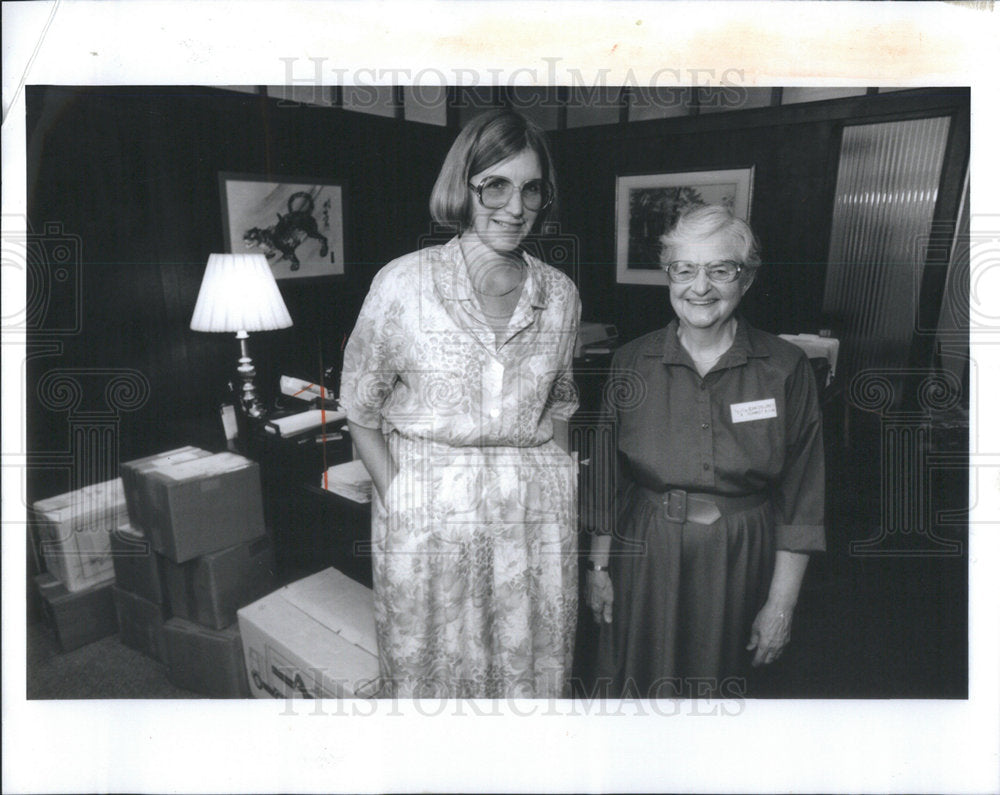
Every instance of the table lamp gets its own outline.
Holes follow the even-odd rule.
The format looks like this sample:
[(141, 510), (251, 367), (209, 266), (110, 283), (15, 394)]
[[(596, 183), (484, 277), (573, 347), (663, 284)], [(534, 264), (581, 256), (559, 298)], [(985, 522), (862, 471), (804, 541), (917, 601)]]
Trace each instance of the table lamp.
[(241, 353), (237, 370), (243, 382), (239, 400), (244, 414), (252, 420), (259, 421), (265, 419), (265, 409), (257, 395), (254, 384), (255, 371), (247, 347), (248, 332), (275, 330), (292, 326), (292, 321), (266, 258), (263, 254), (222, 254), (214, 253), (209, 256), (190, 326), (192, 330), (207, 332), (234, 332), (240, 343)]

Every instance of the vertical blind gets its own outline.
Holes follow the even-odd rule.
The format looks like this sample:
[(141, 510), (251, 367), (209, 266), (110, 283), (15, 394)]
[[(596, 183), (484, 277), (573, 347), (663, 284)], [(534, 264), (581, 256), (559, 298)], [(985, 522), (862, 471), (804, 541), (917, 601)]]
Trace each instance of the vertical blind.
[(843, 132), (833, 214), (823, 312), (835, 322), (842, 341), (839, 368), (848, 380), (866, 368), (902, 368), (907, 365), (916, 318), (921, 283), (950, 124), (949, 116), (923, 119), (847, 126)]

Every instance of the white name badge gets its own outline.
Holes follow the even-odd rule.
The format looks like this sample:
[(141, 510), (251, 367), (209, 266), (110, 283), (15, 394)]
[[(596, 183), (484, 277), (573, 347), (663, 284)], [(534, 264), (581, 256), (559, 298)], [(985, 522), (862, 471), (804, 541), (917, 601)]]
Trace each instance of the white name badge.
[(741, 403), (731, 404), (732, 423), (739, 423), (777, 417), (776, 403), (773, 398), (761, 400)]

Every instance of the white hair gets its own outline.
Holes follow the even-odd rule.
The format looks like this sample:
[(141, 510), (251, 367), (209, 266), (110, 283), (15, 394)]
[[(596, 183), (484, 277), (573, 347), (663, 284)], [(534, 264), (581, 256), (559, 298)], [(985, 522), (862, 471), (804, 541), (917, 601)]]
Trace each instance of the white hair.
[(672, 252), (678, 246), (686, 243), (701, 242), (717, 236), (726, 235), (739, 247), (741, 264), (748, 270), (753, 271), (760, 266), (761, 262), (758, 240), (749, 225), (744, 221), (734, 216), (729, 209), (721, 205), (703, 205), (683, 212), (672, 229), (661, 237), (661, 264), (665, 265), (672, 260)]

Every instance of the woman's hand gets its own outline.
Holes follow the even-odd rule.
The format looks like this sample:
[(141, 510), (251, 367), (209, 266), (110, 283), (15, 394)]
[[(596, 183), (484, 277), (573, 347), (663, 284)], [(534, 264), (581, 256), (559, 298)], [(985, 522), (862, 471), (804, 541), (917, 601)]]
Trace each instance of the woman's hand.
[(809, 559), (809, 554), (780, 550), (776, 554), (774, 570), (766, 603), (753, 622), (750, 639), (746, 649), (751, 651), (756, 650), (752, 663), (754, 667), (771, 663), (779, 658), (790, 639), (791, 621)]
[(369, 428), (347, 421), (353, 442), (363, 463), (371, 476), (375, 490), (384, 503), (386, 492), (398, 469), (390, 454), (386, 440), (380, 429)]
[(750, 639), (746, 649), (755, 652), (752, 662), (753, 667), (771, 663), (779, 658), (790, 639), (792, 611), (778, 606), (768, 601), (756, 616), (752, 626)]
[(595, 622), (599, 622), (612, 623), (613, 590), (610, 576), (607, 571), (587, 571), (587, 602), (593, 613)]

